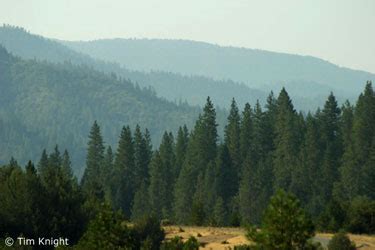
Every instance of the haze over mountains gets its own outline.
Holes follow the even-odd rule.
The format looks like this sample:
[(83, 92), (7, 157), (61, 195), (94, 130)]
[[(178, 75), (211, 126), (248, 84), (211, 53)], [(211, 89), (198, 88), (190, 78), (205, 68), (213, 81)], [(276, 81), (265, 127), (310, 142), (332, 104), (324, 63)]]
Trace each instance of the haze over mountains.
[(262, 103), (272, 89), (276, 94), (284, 86), (292, 97), (297, 110), (314, 110), (323, 104), (330, 91), (334, 92), (339, 101), (343, 102), (347, 99), (353, 102), (363, 88), (366, 81), (375, 79), (375, 75), (367, 72), (342, 68), (318, 58), (231, 47), (222, 47), (205, 43), (180, 40), (130, 39), (111, 39), (86, 42), (72, 42), (52, 40), (31, 34), (22, 29), (4, 25), (0, 30), (0, 42), (11, 52), (24, 58), (35, 58), (55, 62), (70, 61), (74, 64), (86, 64), (98, 70), (109, 73), (113, 72), (122, 77), (136, 82), (142, 87), (152, 87), (158, 96), (174, 102), (185, 101), (192, 105), (202, 106), (207, 96), (211, 96), (215, 104), (223, 108), (228, 108), (230, 98), (235, 97), (241, 108), (247, 101), (253, 106), (258, 98)]
[[(321, 100), (320, 105), (327, 96), (328, 91), (333, 91), (341, 100), (347, 98), (354, 100), (363, 88), (366, 81), (375, 79), (375, 75), (367, 72), (343, 68), (318, 58), (250, 49), (218, 46), (206, 43), (180, 40), (136, 39), (105, 39), (96, 41), (80, 42), (63, 42), (68, 46), (80, 52), (86, 53), (96, 58), (119, 63), (133, 70), (149, 71), (158, 70), (179, 73), (187, 75), (200, 75), (217, 79), (230, 79), (244, 83), (248, 86), (268, 93), (272, 89), (277, 92), (284, 85), (294, 99), (304, 98), (310, 100)], [(301, 103), (304, 109), (312, 108), (307, 104)]]
[[(257, 99), (264, 103), (271, 89), (277, 94), (281, 86), (285, 86), (290, 94), (297, 110), (313, 110), (322, 105), (332, 90), (340, 101), (347, 99), (354, 100), (362, 90), (366, 80), (375, 80), (374, 74), (342, 68), (316, 58), (275, 53), (256, 50), (221, 47), (204, 43), (176, 40), (134, 40), (119, 39), (88, 42), (68, 42), (52, 40), (31, 34), (23, 29), (6, 25), (0, 28), (1, 61), (0, 68), (0, 127), (0, 162), (8, 161), (9, 154), (21, 161), (38, 158), (43, 147), (52, 148), (57, 142), (62, 149), (67, 146), (72, 155), (73, 165), (78, 166), (76, 172), (80, 175), (83, 166), (88, 130), (94, 120), (102, 124), (104, 136), (108, 139), (108, 144), (113, 145), (117, 142), (118, 132), (123, 125), (130, 125), (133, 129), (137, 123), (150, 130), (154, 145), (159, 144), (162, 133), (166, 130), (176, 132), (178, 126), (185, 124), (191, 127), (200, 110), (195, 105), (203, 105), (208, 95), (212, 97), (214, 104), (227, 109), (233, 96), (241, 108), (247, 101), (253, 106)], [(217, 108), (220, 135), (228, 112)], [(133, 85), (137, 83), (141, 88)]]
[(68, 61), (74, 64), (84, 64), (94, 68), (94, 69), (108, 73), (115, 73), (122, 78), (129, 79), (137, 83), (142, 87), (151, 87), (155, 90), (157, 95), (174, 102), (186, 101), (192, 105), (198, 105), (202, 106), (208, 95), (212, 98), (216, 105), (223, 107), (228, 107), (232, 98), (235, 97), (237, 101), (241, 106), (248, 102), (255, 103), (257, 99), (264, 100), (268, 93), (254, 89), (251, 89), (244, 85), (230, 80), (220, 81), (216, 81), (210, 78), (199, 76), (184, 76), (169, 72), (152, 72), (148, 73), (130, 70), (113, 62), (106, 62), (92, 58), (88, 55), (74, 51), (54, 40), (47, 39), (37, 35), (30, 34), (23, 29), (11, 26), (0, 27), (0, 43), (9, 51), (15, 55), (21, 56), (22, 58), (44, 60), (51, 62), (63, 62)]

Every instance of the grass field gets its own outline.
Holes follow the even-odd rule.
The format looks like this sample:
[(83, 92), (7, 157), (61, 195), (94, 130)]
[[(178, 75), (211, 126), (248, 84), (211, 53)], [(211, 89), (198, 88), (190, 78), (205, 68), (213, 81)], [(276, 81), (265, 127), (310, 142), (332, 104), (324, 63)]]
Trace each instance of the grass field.
[[(244, 230), (240, 228), (222, 228), (210, 227), (170, 226), (165, 226), (164, 229), (166, 232), (166, 238), (172, 238), (176, 236), (181, 236), (185, 241), (191, 236), (197, 237), (198, 241), (205, 246), (200, 249), (225, 250), (233, 249), (235, 245), (248, 244), (250, 242), (246, 239)], [(375, 249), (375, 236), (355, 235), (349, 235), (351, 239), (355, 242), (358, 249), (365, 250)], [(321, 242), (323, 246), (326, 246), (333, 234), (318, 233), (315, 238), (315, 240)]]

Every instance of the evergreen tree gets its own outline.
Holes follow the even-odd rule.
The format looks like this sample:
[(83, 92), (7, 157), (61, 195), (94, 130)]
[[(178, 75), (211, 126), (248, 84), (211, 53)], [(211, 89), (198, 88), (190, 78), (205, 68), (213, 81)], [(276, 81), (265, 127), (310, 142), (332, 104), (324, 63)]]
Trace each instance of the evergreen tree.
[(275, 127), (276, 136), (275, 139), (274, 166), (274, 174), (275, 180), (274, 185), (276, 189), (280, 188), (288, 190), (291, 184), (291, 174), (293, 170), (292, 167), (296, 165), (296, 156), (298, 151), (298, 147), (297, 143), (295, 123), (296, 115), (291, 101), (285, 89), (283, 87), (277, 100), (276, 120)]
[(367, 160), (371, 147), (372, 143), (372, 139), (375, 134), (375, 94), (373, 90), (371, 82), (367, 82), (364, 93), (359, 96), (355, 109), (354, 116), (353, 132), (354, 134), (354, 147), (356, 158), (358, 162), (359, 166), (363, 166)]
[(134, 198), (131, 217), (132, 221), (137, 221), (145, 217), (150, 214), (151, 210), (150, 208), (151, 208), (149, 201), (149, 197), (148, 188), (145, 182), (146, 181), (143, 181), (140, 188), (136, 191)]
[(297, 197), (308, 209), (314, 216), (322, 209), (318, 199), (319, 193), (315, 190), (319, 189), (320, 182), (318, 180), (320, 177), (319, 173), (320, 171), (321, 154), (319, 144), (318, 121), (309, 113), (306, 119), (306, 130), (299, 154), (298, 162), (292, 174), (292, 180), (290, 189)]
[(232, 162), (230, 156), (229, 150), (225, 144), (219, 147), (218, 154), (216, 162), (215, 183), (218, 196), (222, 197), (225, 204), (234, 196), (235, 196), (238, 190), (238, 185), (237, 181), (238, 175), (236, 169), (233, 168)]
[[(239, 176), (241, 172), (241, 165), (242, 159), (241, 161), (240, 140), (240, 117), (237, 105), (233, 97), (232, 101), (229, 115), (227, 119), (227, 124), (225, 127), (224, 142), (229, 151), (229, 155), (231, 159), (231, 167), (237, 174)], [(238, 182), (238, 177), (234, 177), (236, 178), (235, 182), (239, 183)]]
[(149, 178), (148, 175), (148, 171), (149, 157), (148, 146), (146, 140), (143, 135), (139, 126), (140, 125), (137, 125), (134, 134), (134, 160), (135, 168), (134, 172), (135, 182), (135, 189), (139, 188), (144, 179), (147, 183)]
[[(102, 181), (102, 173), (104, 154), (105, 147), (104, 146), (103, 139), (101, 135), (100, 128), (97, 122), (95, 121), (92, 127), (89, 135), (89, 139), (87, 152), (86, 163), (86, 168), (82, 178), (81, 183), (83, 190), (87, 193), (94, 194), (98, 195), (103, 193), (104, 189)], [(104, 197), (97, 197), (98, 199), (102, 199)], [(96, 190), (100, 189), (101, 191)]]
[(372, 200), (375, 200), (375, 137), (374, 135), (372, 146), (369, 153), (369, 158), (363, 169), (361, 173), (361, 183), (360, 188), (362, 195), (366, 196)]
[(253, 127), (252, 116), (253, 116), (251, 107), (249, 103), (246, 103), (242, 115), (242, 117), (240, 125), (240, 147), (241, 159), (244, 161), (247, 157), (249, 153), (252, 155), (255, 153), (253, 147), (252, 148)]
[(166, 187), (165, 192), (165, 201), (166, 201), (163, 213), (164, 213), (165, 218), (170, 218), (171, 213), (172, 209), (173, 197), (173, 189), (167, 187), (173, 187), (175, 183), (174, 174), (175, 159), (174, 150), (174, 143), (173, 134), (165, 132), (163, 136), (162, 142), (159, 148), (160, 152), (159, 152), (162, 165), (162, 181), (165, 182)]
[(217, 144), (216, 146), (218, 136), (217, 132), (216, 113), (214, 106), (209, 97), (208, 96), (206, 104), (203, 110), (202, 120), (201, 135), (199, 135), (203, 137), (201, 143), (203, 147), (201, 147), (205, 149), (205, 154), (207, 158), (205, 162), (206, 162), (206, 164), (212, 160), (214, 160), (216, 156), (216, 152)]
[(135, 173), (134, 168), (135, 164), (134, 159), (134, 143), (130, 128), (128, 127), (123, 127), (121, 133), (115, 158), (113, 179), (111, 182), (112, 186), (111, 189), (112, 197), (113, 204), (116, 209), (121, 208), (126, 218), (130, 218), (131, 210), (131, 203), (133, 199), (135, 190)]
[(123, 222), (124, 218), (120, 213), (113, 212), (111, 208), (107, 205), (103, 204), (97, 216), (90, 223), (87, 230), (79, 241), (76, 247), (78, 249), (102, 249), (106, 250), (119, 249), (135, 249), (136, 243), (131, 231)]
[(338, 180), (338, 167), (340, 164), (340, 159), (342, 156), (342, 138), (340, 132), (340, 117), (341, 111), (333, 94), (331, 93), (326, 102), (324, 108), (321, 113), (319, 117), (321, 125), (321, 141), (320, 146), (323, 152), (322, 158), (323, 158), (321, 173), (320, 184), (321, 192), (320, 194), (324, 201), (327, 201), (331, 198), (333, 186), (333, 183)]
[(189, 138), (189, 133), (187, 128), (185, 124), (183, 127), (179, 127), (178, 133), (177, 135), (175, 151), (176, 158), (174, 170), (173, 176), (174, 174), (174, 179), (177, 179), (182, 166), (185, 160), (185, 157), (187, 149)]
[(219, 196), (216, 200), (216, 202), (213, 211), (212, 210), (213, 216), (213, 221), (215, 226), (223, 226), (227, 225), (227, 214), (225, 206), (223, 199)]
[(202, 173), (200, 173), (197, 179), (195, 190), (195, 193), (192, 200), (192, 205), (190, 219), (190, 224), (194, 225), (201, 226), (205, 224), (208, 218), (209, 214), (206, 214), (205, 207), (205, 194), (204, 177)]
[(67, 150), (64, 150), (64, 152), (62, 156), (62, 163), (61, 167), (62, 173), (67, 179), (68, 180), (73, 180), (74, 178), (73, 172), (72, 169), (71, 162), (69, 154)]
[(114, 172), (114, 155), (111, 146), (108, 146), (105, 153), (103, 163), (103, 167), (102, 182), (104, 186), (105, 200), (106, 202), (111, 203), (111, 186), (110, 182), (112, 181)]
[[(203, 182), (201, 186), (199, 192), (200, 191), (201, 200), (205, 202), (203, 202), (204, 208), (204, 214), (207, 215), (206, 222), (210, 223), (208, 224), (213, 224), (213, 220), (211, 217), (216, 202), (218, 189), (218, 185), (215, 170), (216, 172), (216, 167), (214, 162), (210, 162), (204, 174)], [(199, 185), (197, 185), (198, 187), (199, 189)]]
[(46, 176), (46, 172), (48, 167), (48, 156), (45, 148), (42, 153), (41, 157), (39, 161), (37, 169), (38, 169), (38, 172), (40, 176)]
[(195, 194), (195, 188), (197, 179), (200, 173), (204, 173), (210, 162), (215, 161), (217, 150), (217, 135), (216, 112), (209, 97), (208, 96), (207, 102), (203, 110), (203, 114), (200, 115), (190, 136), (184, 163), (176, 183), (174, 194), (174, 212), (175, 218), (178, 223), (187, 223), (191, 213), (192, 199), (191, 194)]
[(314, 236), (314, 227), (311, 220), (301, 207), (300, 203), (294, 196), (279, 190), (271, 199), (270, 203), (265, 212), (262, 223), (262, 228), (260, 232), (255, 229), (250, 229), (247, 236), (250, 240), (255, 242), (259, 248), (270, 249), (292, 250), (293, 249), (311, 249), (308, 240)]
[(246, 225), (249, 224), (259, 224), (261, 219), (262, 214), (267, 204), (270, 195), (272, 190), (272, 186), (268, 184), (269, 180), (269, 176), (272, 174), (272, 170), (268, 166), (264, 159), (255, 164), (249, 155), (245, 162), (244, 161), (244, 169), (241, 180), (239, 191), (239, 205), (240, 213), (242, 220), (242, 224)]
[(150, 204), (151, 210), (153, 215), (160, 219), (164, 219), (164, 216), (168, 216), (170, 214), (166, 214), (169, 208), (168, 199), (167, 194), (168, 196), (168, 186), (166, 180), (166, 172), (164, 168), (163, 162), (161, 157), (159, 151), (155, 151), (155, 152), (150, 165), (150, 179), (149, 194)]

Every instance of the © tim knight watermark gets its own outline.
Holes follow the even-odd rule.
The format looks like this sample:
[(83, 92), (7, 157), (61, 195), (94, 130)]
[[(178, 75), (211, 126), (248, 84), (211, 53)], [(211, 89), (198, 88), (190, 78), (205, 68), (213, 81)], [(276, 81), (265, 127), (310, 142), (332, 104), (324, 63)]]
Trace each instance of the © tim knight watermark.
[(49, 238), (41, 237), (34, 239), (33, 238), (17, 237), (16, 239), (10, 238), (12, 237), (7, 237), (5, 240), (5, 245), (9, 247), (14, 246), (12, 245), (25, 246), (52, 246), (55, 248), (61, 246), (68, 246), (69, 244), (69, 240), (70, 239), (61, 237), (57, 238)]

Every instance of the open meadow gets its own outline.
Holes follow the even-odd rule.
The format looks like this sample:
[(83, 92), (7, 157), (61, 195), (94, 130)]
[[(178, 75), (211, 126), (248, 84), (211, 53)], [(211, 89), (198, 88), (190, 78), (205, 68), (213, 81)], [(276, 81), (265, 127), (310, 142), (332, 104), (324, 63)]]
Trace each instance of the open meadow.
[[(166, 233), (166, 238), (169, 239), (178, 236), (183, 237), (183, 240), (185, 240), (192, 236), (196, 237), (203, 247), (200, 249), (213, 250), (226, 250), (233, 249), (235, 245), (247, 244), (251, 243), (245, 237), (246, 232), (243, 228), (211, 227), (181, 226), (165, 226), (164, 229)], [(349, 234), (351, 240), (354, 241), (358, 249), (365, 250), (375, 249), (375, 236), (361, 235), (357, 235)], [(326, 247), (333, 234), (323, 233), (318, 233), (314, 239), (320, 242), (324, 246)]]

